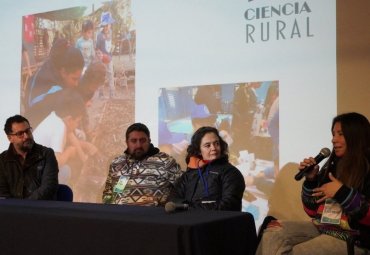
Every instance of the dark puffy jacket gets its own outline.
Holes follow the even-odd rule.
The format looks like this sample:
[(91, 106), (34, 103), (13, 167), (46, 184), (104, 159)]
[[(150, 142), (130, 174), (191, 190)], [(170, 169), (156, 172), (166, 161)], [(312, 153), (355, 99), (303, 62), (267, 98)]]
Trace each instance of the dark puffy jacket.
[[(203, 177), (203, 181), (200, 177), (198, 169), (193, 169), (188, 167), (187, 171), (181, 176), (175, 184), (174, 194), (171, 200), (177, 203), (186, 203), (195, 208), (199, 208), (211, 210), (219, 210), (240, 211), (242, 206), (242, 199), (245, 187), (244, 178), (238, 169), (228, 162), (227, 158), (222, 158), (215, 160), (199, 169)], [(208, 196), (205, 186), (208, 185)]]
[(55, 199), (55, 195), (58, 187), (58, 164), (53, 150), (35, 143), (31, 151), (27, 153), (27, 155), (23, 165), (22, 166), (19, 160), (19, 156), (16, 154), (12, 144), (9, 147), (9, 149), (0, 154), (0, 197), (13, 198), (24, 198), (42, 200), (51, 200)]

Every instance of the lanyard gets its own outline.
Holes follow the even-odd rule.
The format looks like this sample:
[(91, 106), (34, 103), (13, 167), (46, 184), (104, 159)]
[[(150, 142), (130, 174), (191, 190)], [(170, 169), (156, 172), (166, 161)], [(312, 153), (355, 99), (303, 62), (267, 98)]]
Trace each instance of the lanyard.
[(130, 161), (126, 156), (125, 162), (128, 167), (127, 168), (125, 171), (129, 177), (130, 179), (134, 178), (134, 174), (136, 176), (138, 175), (138, 171), (137, 170), (135, 174), (134, 171), (135, 161), (134, 161), (130, 163)]
[[(204, 195), (206, 196), (204, 197), (208, 197), (209, 195), (208, 187), (208, 183), (207, 181), (202, 174), (201, 169), (200, 171), (200, 167), (198, 167), (198, 174), (200, 178), (201, 179), (205, 189)], [(205, 167), (206, 172), (205, 175), (207, 178), (208, 180), (209, 168), (208, 170), (209, 166), (209, 165)]]

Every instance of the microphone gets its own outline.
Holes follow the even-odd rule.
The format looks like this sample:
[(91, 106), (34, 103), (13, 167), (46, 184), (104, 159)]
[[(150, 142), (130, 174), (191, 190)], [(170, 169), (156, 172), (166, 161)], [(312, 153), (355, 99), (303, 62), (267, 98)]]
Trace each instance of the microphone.
[(318, 164), (324, 159), (328, 157), (329, 156), (331, 152), (330, 149), (326, 148), (322, 148), (319, 154), (314, 158), (316, 162), (316, 164), (309, 166), (307, 166), (298, 172), (295, 176), (295, 180), (299, 181), (300, 180), (310, 171)]
[(177, 203), (171, 202), (167, 202), (165, 205), (165, 211), (168, 213), (172, 213), (176, 211), (187, 211), (189, 209), (189, 205), (184, 203)]

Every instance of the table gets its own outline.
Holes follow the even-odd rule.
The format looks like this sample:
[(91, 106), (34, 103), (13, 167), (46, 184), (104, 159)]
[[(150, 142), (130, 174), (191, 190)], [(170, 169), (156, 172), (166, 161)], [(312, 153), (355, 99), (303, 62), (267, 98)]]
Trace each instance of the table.
[(163, 208), (95, 204), (54, 201), (40, 201), (0, 199), (0, 254), (64, 254), (68, 255), (79, 254), (144, 254), (159, 255), (222, 254), (232, 255), (237, 254), (254, 254), (257, 237), (254, 220), (251, 214), (243, 212), (192, 210), (170, 214), (166, 213)]

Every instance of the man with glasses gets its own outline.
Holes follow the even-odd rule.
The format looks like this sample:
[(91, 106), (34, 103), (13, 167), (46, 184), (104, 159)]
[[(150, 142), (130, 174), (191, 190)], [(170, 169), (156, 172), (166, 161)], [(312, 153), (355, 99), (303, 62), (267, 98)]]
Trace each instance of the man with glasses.
[(150, 133), (147, 127), (141, 123), (134, 123), (126, 130), (126, 140), (127, 148), (124, 154), (114, 159), (110, 166), (105, 188), (103, 192), (103, 203), (134, 205), (153, 206), (164, 206), (171, 191), (174, 182), (182, 173), (179, 166), (173, 158), (167, 154), (154, 147), (150, 139)]
[(58, 186), (58, 165), (53, 150), (38, 144), (34, 142), (32, 131), (28, 120), (20, 115), (15, 115), (7, 119), (4, 128), (4, 130), (10, 143), (9, 148), (0, 154), (0, 197), (25, 199), (46, 200), (51, 200), (55, 199)]

